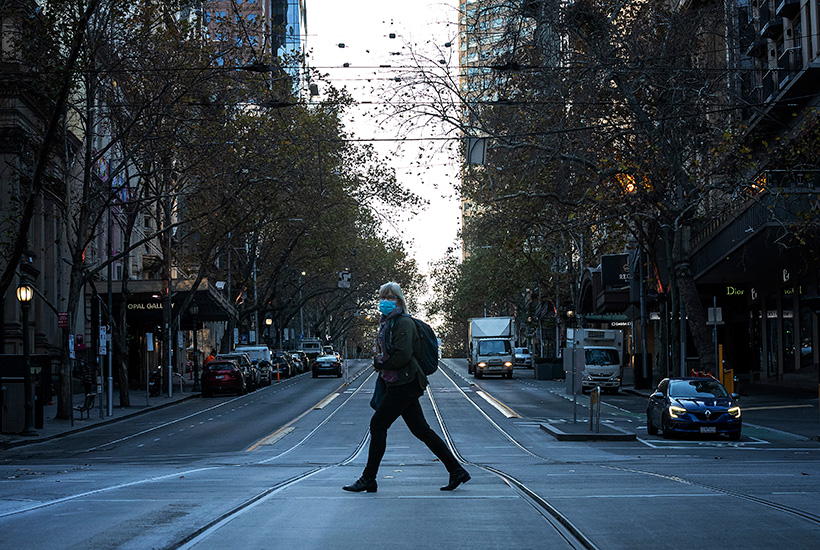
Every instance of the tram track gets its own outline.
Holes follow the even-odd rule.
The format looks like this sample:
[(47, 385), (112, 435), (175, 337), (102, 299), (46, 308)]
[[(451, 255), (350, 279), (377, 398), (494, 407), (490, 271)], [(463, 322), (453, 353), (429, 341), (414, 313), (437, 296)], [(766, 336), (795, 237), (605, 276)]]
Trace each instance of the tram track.
[[(446, 442), (457, 459), (461, 462), (495, 475), (508, 485), (543, 517), (561, 536), (573, 549), (598, 550), (598, 546), (564, 515), (553, 506), (545, 499), (509, 473), (491, 466), (470, 461), (461, 454), (452, 438), (433, 394), (428, 388), (427, 394)], [(519, 442), (494, 421), (472, 400), (465, 393), (447, 373), (441, 370), (442, 374), (456, 387), (459, 393), (479, 411), (482, 416), (510, 442), (530, 456), (546, 461), (554, 462), (531, 451)]]
[[(595, 548), (595, 546), (586, 546), (586, 542), (582, 542), (586, 537), (561, 514), (545, 500), (507, 473), (488, 465), (471, 462), (460, 454), (453, 441), (436, 403), (434, 395), (428, 390), (428, 394), (446, 441), (458, 459), (463, 462), (496, 475), (527, 497), (529, 502), (538, 510), (547, 512), (549, 516), (565, 526), (573, 535), (577, 533), (579, 541), (585, 548)], [(700, 483), (678, 476), (668, 475), (631, 468), (602, 464), (597, 464), (598, 467), (658, 478), (699, 488), (719, 494), (747, 501), (803, 519), (820, 526), (820, 516), (807, 511), (741, 492)], [(442, 373), (458, 391), (459, 394), (480, 411), (481, 415), (509, 441), (530, 456), (554, 464), (559, 462), (540, 455), (528, 449), (499, 425), (474, 401), (461, 389), (456, 381), (441, 368)], [(453, 374), (469, 383), (462, 374), (444, 363)]]
[[(160, 482), (164, 480), (188, 476), (202, 472), (236, 467), (236, 464), (223, 464), (173, 472), (165, 475), (153, 476), (81, 492), (0, 513), (0, 519), (19, 515), (66, 503), (100, 495), (104, 493), (125, 489), (144, 484)], [(335, 466), (344, 465), (353, 460), (364, 447), (369, 439), (367, 431), (352, 454), (338, 463), (312, 468), (303, 473), (265, 489), (196, 531), (201, 532), (219, 522), (234, 516), (255, 503), (298, 482), (319, 472)], [(275, 456), (249, 463), (248, 465), (257, 465), (266, 464), (288, 454), (301, 446), (318, 432), (346, 404), (361, 390), (364, 383), (351, 393), (311, 431), (302, 439)], [(369, 370), (364, 368), (353, 375), (351, 382), (356, 380)], [(108, 442), (94, 448), (105, 448), (117, 442)], [(207, 412), (213, 409), (227, 404), (227, 402), (197, 413)], [(167, 548), (178, 548), (181, 543), (177, 543)], [(303, 414), (285, 426), (297, 421)], [(372, 371), (365, 380), (372, 376)], [(314, 409), (311, 407), (307, 412)]]
[[(545, 498), (510, 473), (490, 465), (471, 461), (461, 453), (451, 435), (446, 421), (432, 391), (428, 388), (427, 394), (446, 442), (458, 459), (464, 463), (493, 475), (500, 479), (535, 510), (567, 543), (569, 548), (594, 550), (599, 547), (566, 516), (557, 509)], [(188, 534), (163, 548), (167, 550), (188, 549), (192, 548), (234, 520), (287, 489), (330, 469), (346, 465), (353, 461), (366, 449), (370, 435), (365, 429), (364, 434), (350, 454), (338, 461), (308, 468), (286, 479), (264, 488), (218, 516), (192, 527)], [(631, 474), (648, 476), (698, 487), (720, 494), (741, 499), (774, 509), (820, 525), (820, 517), (814, 514), (754, 496), (702, 484), (676, 476), (666, 475), (632, 468), (600, 464), (589, 465), (623, 471)], [(351, 377), (350, 383), (363, 379), (352, 392), (339, 392), (340, 399), (335, 408), (301, 439), (274, 456), (255, 461), (249, 464), (269, 464), (293, 452), (318, 434), (344, 406), (357, 396), (373, 375), (369, 369), (363, 368)], [(448, 367), (439, 370), (456, 389), (456, 393), (471, 403), (484, 419), (512, 445), (531, 457), (548, 464), (566, 464), (570, 463), (546, 457), (529, 448), (508, 432), (473, 400), (448, 373), (453, 367), (442, 363)], [(1, 514), (0, 517), (7, 517), (136, 485), (161, 481), (168, 478), (186, 474), (186, 472), (177, 472), (164, 476), (156, 476), (135, 481), (76, 494)], [(189, 470), (190, 474), (236, 465), (220, 465)], [(309, 412), (309, 410), (279, 429), (284, 429)], [(458, 371), (453, 370), (454, 374), (468, 382)]]

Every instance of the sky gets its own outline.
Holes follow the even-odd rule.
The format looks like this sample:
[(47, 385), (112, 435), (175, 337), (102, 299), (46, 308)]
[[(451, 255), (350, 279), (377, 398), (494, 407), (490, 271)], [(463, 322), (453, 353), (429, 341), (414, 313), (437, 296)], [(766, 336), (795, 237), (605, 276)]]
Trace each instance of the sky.
[[(329, 73), (329, 80), (338, 88), (346, 87), (356, 101), (365, 102), (351, 109), (346, 119), (347, 131), (359, 138), (386, 140), (374, 142), (374, 147), (395, 171), (400, 184), (431, 202), (424, 210), (402, 216), (391, 215), (384, 226), (390, 234), (400, 236), (423, 272), (428, 273), (430, 263), (445, 256), (449, 247), (460, 247), (457, 237), (460, 226), (459, 200), (455, 190), (458, 179), (458, 163), (440, 149), (446, 144), (457, 146), (455, 142), (429, 141), (398, 141), (408, 135), (389, 122), (381, 127), (374, 121), (385, 106), (384, 99), (373, 89), (385, 85), (394, 86), (388, 78), (393, 74), (391, 69), (379, 68), (386, 63), (398, 68), (405, 63), (391, 52), (407, 52), (407, 47), (429, 48), (428, 40), (440, 45), (451, 41), (453, 45), (452, 63), (457, 64), (457, 0), (404, 0), (400, 2), (386, 2), (382, 0), (307, 0), (307, 48), (310, 53), (309, 64), (324, 73)], [(410, 135), (414, 139), (441, 136), (444, 130), (427, 125), (424, 130)]]

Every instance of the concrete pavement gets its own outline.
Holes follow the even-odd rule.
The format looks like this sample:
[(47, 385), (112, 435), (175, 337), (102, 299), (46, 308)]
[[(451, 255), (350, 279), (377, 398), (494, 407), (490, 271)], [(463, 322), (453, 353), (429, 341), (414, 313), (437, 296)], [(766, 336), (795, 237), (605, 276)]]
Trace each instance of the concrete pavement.
[[(119, 407), (119, 392), (115, 388), (112, 411), (112, 415), (108, 415), (105, 402), (101, 411), (99, 399), (95, 399), (93, 409), (88, 413), (75, 410), (73, 422), (69, 419), (57, 419), (57, 400), (43, 406), (43, 427), (36, 429), (37, 436), (24, 436), (17, 434), (0, 434), (0, 448), (9, 448), (53, 439), (105, 424), (115, 422), (161, 408), (173, 405), (200, 395), (192, 391), (193, 382), (185, 379), (180, 392), (180, 385), (175, 385), (172, 397), (168, 397), (167, 393), (160, 396), (147, 396), (144, 390), (131, 390), (130, 395), (131, 404), (128, 408)], [(73, 399), (75, 408), (83, 405), (85, 400), (84, 394), (74, 394)]]

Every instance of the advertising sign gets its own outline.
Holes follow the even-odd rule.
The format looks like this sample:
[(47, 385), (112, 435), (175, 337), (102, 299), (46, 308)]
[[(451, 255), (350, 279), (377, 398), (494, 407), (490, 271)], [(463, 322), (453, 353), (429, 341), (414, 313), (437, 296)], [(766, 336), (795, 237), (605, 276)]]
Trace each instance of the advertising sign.
[(617, 255), (604, 255), (601, 259), (601, 273), (603, 285), (608, 288), (626, 288), (630, 283), (632, 276), (629, 266), (629, 254), (619, 254)]

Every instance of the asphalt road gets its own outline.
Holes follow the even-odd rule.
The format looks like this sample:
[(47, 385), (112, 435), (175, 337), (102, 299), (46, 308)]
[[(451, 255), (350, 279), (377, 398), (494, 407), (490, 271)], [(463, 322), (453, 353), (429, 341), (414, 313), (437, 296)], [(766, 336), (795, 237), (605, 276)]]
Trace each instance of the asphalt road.
[(588, 397), (566, 397), (562, 382), (533, 380), (532, 371), (517, 371), (514, 380), (468, 377), (463, 360), (444, 360), (422, 402), (429, 423), (447, 439), (474, 479), (450, 494), (437, 490), (448, 481), (445, 469), (399, 422), (391, 429), (376, 494), (351, 494), (340, 489), (360, 476), (366, 457), (373, 378), (367, 361), (352, 362), (350, 386), (333, 377), (315, 379), (302, 375), (243, 396), (197, 399), (57, 439), (0, 451), (0, 548), (54, 549), (159, 548), (237, 549), (414, 548), (636, 548), (640, 547), (817, 548), (820, 538), (820, 444), (804, 436), (818, 416), (817, 401), (744, 401), (744, 436), (738, 443), (719, 438), (671, 440), (645, 435), (645, 398), (629, 393), (603, 397), (602, 421), (639, 435), (637, 441), (558, 441), (541, 428), (541, 422), (567, 423), (588, 418)]

